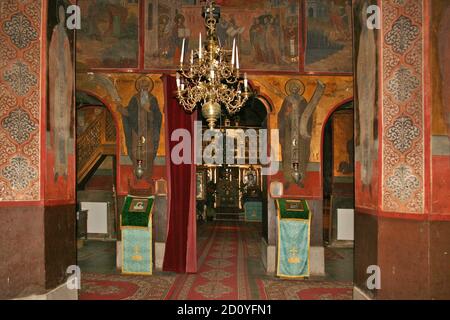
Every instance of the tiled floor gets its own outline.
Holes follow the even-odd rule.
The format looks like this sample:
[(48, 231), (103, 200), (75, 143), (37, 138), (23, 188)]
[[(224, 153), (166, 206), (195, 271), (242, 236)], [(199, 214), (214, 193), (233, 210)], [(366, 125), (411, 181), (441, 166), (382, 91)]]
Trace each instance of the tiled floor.
[(329, 252), (331, 251), (333, 255), (327, 254), (326, 257), (325, 269), (327, 276), (327, 280), (342, 281), (353, 282), (353, 248), (326, 248), (325, 250)]
[(78, 257), (77, 255), (78, 265), (82, 272), (93, 273), (109, 274), (113, 274), (117, 273), (116, 268), (116, 241), (104, 241), (86, 240), (82, 248), (78, 250)]

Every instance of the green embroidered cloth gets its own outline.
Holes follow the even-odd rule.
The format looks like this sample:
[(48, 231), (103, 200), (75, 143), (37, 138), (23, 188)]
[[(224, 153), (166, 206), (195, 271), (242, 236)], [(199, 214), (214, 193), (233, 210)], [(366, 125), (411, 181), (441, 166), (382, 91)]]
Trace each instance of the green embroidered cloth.
[(277, 275), (281, 277), (294, 278), (298, 278), (309, 277), (310, 269), (309, 253), (310, 243), (310, 227), (311, 217), (308, 205), (305, 200), (293, 200), (277, 199), (278, 213), (278, 252)]
[(245, 216), (245, 220), (251, 222), (261, 222), (262, 220), (262, 202), (253, 201), (251, 202), (247, 202), (244, 204)]
[(127, 196), (123, 208), (121, 218), (122, 244), (122, 273), (136, 275), (152, 275), (153, 269), (152, 238), (152, 213), (154, 202), (154, 197), (139, 197)]
[(124, 205), (122, 212), (122, 218), (121, 227), (143, 227), (147, 228), (149, 226), (149, 222), (154, 202), (154, 197), (147, 197), (149, 198), (141, 197), (137, 197), (127, 196)]
[(296, 200), (278, 199), (277, 202), (279, 210), (280, 218), (283, 219), (309, 219), (310, 210), (305, 200)]

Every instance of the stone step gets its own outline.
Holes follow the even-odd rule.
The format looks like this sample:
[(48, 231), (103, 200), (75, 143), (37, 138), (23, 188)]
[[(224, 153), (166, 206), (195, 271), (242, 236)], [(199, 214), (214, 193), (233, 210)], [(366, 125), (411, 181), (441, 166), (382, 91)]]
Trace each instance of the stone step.
[(215, 220), (220, 221), (241, 221), (245, 220), (245, 217), (243, 213), (216, 213), (216, 215)]

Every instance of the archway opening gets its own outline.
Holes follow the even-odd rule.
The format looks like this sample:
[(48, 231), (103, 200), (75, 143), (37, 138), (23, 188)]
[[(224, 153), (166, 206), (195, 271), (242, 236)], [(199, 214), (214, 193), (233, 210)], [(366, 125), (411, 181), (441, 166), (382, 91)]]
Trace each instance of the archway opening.
[(103, 102), (94, 96), (83, 92), (76, 92), (76, 114), (77, 162), (77, 262), (84, 272), (116, 273), (116, 243), (118, 235), (118, 214), (116, 188), (117, 174), (117, 128), (112, 113)]
[[(270, 110), (269, 102), (263, 97), (254, 95), (238, 113), (231, 117), (223, 112), (216, 128), (223, 136), (221, 143), (223, 154), (223, 163), (211, 165), (205, 164), (197, 166), (197, 202), (198, 240), (199, 256), (206, 256), (212, 261), (199, 261), (199, 275), (207, 271), (209, 265), (216, 263), (217, 257), (228, 257), (236, 260), (232, 263), (237, 267), (246, 259), (251, 262), (251, 266), (245, 274), (250, 276), (254, 274), (260, 275), (265, 273), (260, 252), (261, 240), (267, 231), (268, 207), (267, 177), (262, 174), (263, 165), (260, 161), (260, 155), (256, 154), (256, 163), (250, 159), (255, 149), (259, 154), (259, 143), (269, 143), (260, 141), (261, 130), (267, 130)], [(217, 248), (217, 252), (211, 252), (211, 259), (206, 251), (209, 247), (205, 242), (207, 238), (211, 239), (211, 248)], [(204, 134), (208, 129), (207, 122), (199, 112), (198, 120), (202, 122)], [(210, 145), (211, 141), (203, 141), (203, 152)], [(234, 156), (231, 163), (229, 155)], [(246, 251), (249, 255), (244, 258)]]
[(324, 201), (323, 222), (323, 232), (325, 251), (325, 265), (326, 273), (334, 279), (342, 281), (353, 281), (353, 259), (354, 237), (354, 208), (355, 204), (354, 181), (354, 113), (353, 100), (338, 106), (330, 116), (325, 124), (323, 140), (323, 197)]

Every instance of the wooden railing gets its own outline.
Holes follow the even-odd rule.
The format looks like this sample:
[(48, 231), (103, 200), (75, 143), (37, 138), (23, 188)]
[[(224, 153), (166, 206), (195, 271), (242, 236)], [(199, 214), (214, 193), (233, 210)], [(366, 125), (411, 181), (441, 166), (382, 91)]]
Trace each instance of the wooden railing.
[(92, 169), (103, 156), (110, 155), (115, 155), (116, 147), (116, 132), (114, 123), (110, 114), (104, 109), (77, 138), (77, 182), (79, 183), (89, 174)]

